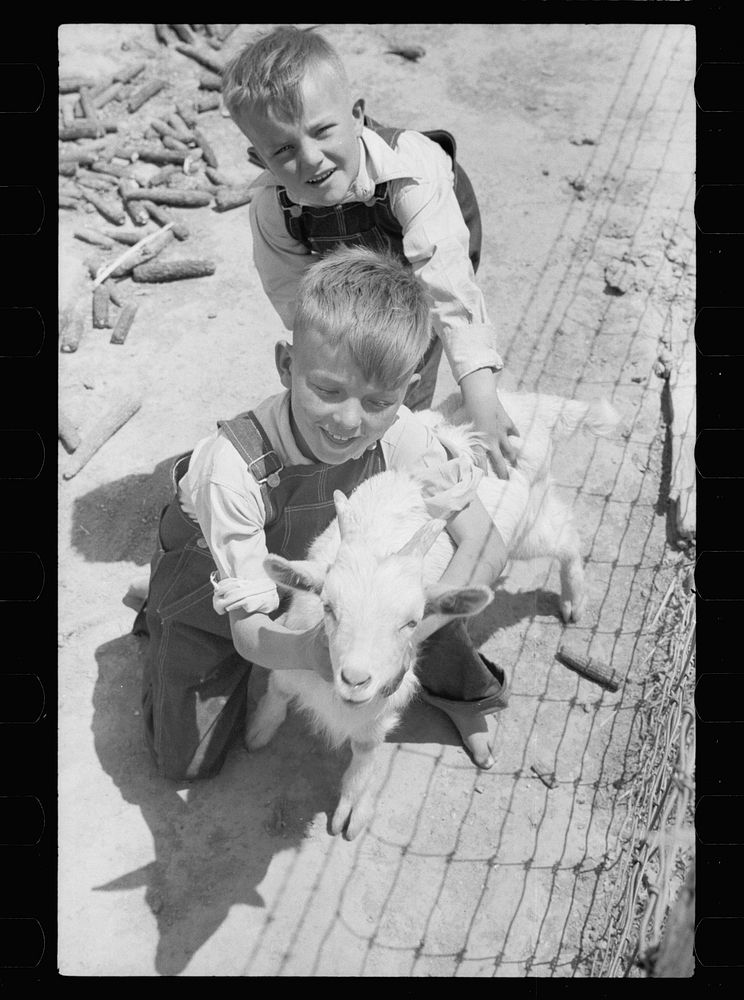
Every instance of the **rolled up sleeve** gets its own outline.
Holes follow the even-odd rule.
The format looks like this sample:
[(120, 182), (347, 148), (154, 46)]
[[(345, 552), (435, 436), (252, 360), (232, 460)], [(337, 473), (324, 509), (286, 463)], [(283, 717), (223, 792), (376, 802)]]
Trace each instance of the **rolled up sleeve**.
[(469, 233), (454, 192), (449, 158), (437, 145), (424, 137), (430, 148), (423, 149), (420, 136), (404, 133), (399, 140), (401, 150), (416, 166), (417, 180), (390, 181), (391, 207), (403, 230), (403, 250), (416, 275), (430, 295), (434, 330), (441, 339), (453, 374), (458, 383), (468, 374), (480, 368), (489, 367), (499, 371), (504, 365), (495, 345), (495, 332), (488, 316), (483, 295), (477, 284), (469, 256)]
[(253, 257), (263, 288), (286, 328), (291, 331), (294, 322), (297, 289), (301, 278), (314, 259), (304, 245), (293, 239), (286, 230), (281, 210), (278, 205), (275, 186), (260, 186), (250, 205), (249, 215), (253, 240)]
[(262, 612), (268, 614), (279, 606), (279, 595), (274, 582), (263, 570), (263, 561), (268, 553), (265, 542), (263, 505), (258, 494), (239, 492), (219, 482), (210, 481), (199, 490), (194, 498), (197, 517), (218, 570), (211, 575), (214, 589), (213, 606), (220, 615), (241, 608), (248, 613)]

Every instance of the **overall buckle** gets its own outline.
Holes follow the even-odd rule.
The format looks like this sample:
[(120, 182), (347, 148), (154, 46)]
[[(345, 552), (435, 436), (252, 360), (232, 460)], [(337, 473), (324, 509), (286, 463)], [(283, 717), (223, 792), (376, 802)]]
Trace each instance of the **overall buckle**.
[[(285, 468), (275, 451), (271, 450), (251, 461), (248, 465), (248, 469), (260, 485), (267, 483), (269, 487), (274, 488), (280, 484), (279, 473)], [(253, 466), (265, 459), (269, 459), (272, 455), (275, 462), (275, 467), (267, 471), (267, 473), (263, 478), (259, 478), (258, 474), (254, 471)]]

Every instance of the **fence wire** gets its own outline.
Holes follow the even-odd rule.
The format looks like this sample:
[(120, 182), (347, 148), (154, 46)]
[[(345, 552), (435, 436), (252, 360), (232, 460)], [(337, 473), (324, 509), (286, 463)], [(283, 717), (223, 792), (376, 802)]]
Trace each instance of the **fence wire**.
[(690, 568), (685, 566), (672, 582), (659, 610), (659, 641), (652, 654), (652, 668), (643, 697), (644, 708), (638, 717), (640, 744), (635, 777), (627, 793), (626, 813), (617, 838), (617, 878), (601, 947), (592, 966), (592, 976), (609, 977), (636, 975), (639, 967), (650, 973), (661, 941), (665, 920), (688, 866), (694, 862), (692, 802), (695, 744), (694, 708), (695, 626), (695, 594), (688, 587)]

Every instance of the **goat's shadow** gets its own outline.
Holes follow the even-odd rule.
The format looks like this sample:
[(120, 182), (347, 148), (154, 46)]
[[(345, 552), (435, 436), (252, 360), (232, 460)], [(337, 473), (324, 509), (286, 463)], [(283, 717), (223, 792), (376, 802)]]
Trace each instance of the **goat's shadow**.
[[(145, 887), (145, 899), (157, 921), (158, 939), (154, 968), (162, 975), (180, 974), (200, 947), (215, 933), (235, 903), (264, 907), (258, 888), (275, 853), (299, 846), (324, 811), (326, 832), (350, 753), (329, 751), (320, 739), (312, 735), (301, 713), (291, 712), (278, 737), (264, 750), (249, 755), (236, 744), (219, 775), (209, 780), (182, 785), (157, 776), (145, 746), (140, 713), (141, 660), (145, 641), (126, 634), (103, 644), (96, 651), (98, 670), (93, 696), (92, 728), (96, 752), (103, 768), (128, 802), (138, 806), (152, 834), (154, 860), (93, 889), (97, 891), (122, 891)], [(75, 501), (71, 544), (89, 560), (99, 562), (126, 560), (145, 566), (150, 560), (160, 510), (170, 497), (170, 472), (175, 456), (158, 464), (153, 473), (129, 476), (99, 488)], [(460, 746), (459, 736), (446, 715), (419, 701), (413, 702), (388, 741), (396, 743), (427, 743)], [(512, 622), (534, 613), (538, 598), (532, 593), (512, 595), (499, 591), (493, 604), (471, 624), (471, 633), (477, 644)], [(254, 700), (262, 693), (266, 678), (265, 671), (255, 670), (249, 689)]]
[(468, 631), (475, 646), (479, 647), (489, 639), (498, 639), (499, 633), (523, 621), (537, 618), (561, 621), (559, 609), (559, 595), (546, 589), (536, 589), (513, 592), (496, 588), (493, 601), (477, 616), (468, 622)]

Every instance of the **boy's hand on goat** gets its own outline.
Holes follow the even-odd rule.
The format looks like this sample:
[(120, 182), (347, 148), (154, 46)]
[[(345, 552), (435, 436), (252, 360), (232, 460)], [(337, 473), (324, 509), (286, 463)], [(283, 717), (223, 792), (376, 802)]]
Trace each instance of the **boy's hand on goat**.
[(516, 454), (509, 440), (509, 436), (519, 436), (518, 430), (498, 399), (488, 407), (482, 407), (475, 413), (471, 414), (475, 429), (484, 435), (485, 441), (484, 446), (486, 454), (484, 458), (486, 459), (484, 471), (488, 472), (487, 463), (489, 459), (498, 478), (505, 480), (509, 479), (509, 471), (507, 462), (514, 465)]
[[(476, 430), (485, 437), (484, 448), (496, 474), (501, 479), (509, 479), (508, 463), (515, 464), (516, 454), (509, 440), (509, 436), (519, 436), (519, 431), (503, 406), (496, 390), (496, 383), (491, 369), (479, 369), (462, 379), (460, 385), (466, 411)], [(484, 471), (488, 472), (487, 459), (484, 466)]]

